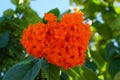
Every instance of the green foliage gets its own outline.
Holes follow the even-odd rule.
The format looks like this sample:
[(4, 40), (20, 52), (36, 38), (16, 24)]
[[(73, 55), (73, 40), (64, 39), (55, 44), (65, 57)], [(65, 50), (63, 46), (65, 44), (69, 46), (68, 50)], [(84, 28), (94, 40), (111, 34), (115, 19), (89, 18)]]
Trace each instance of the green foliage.
[(18, 63), (11, 68), (6, 74), (3, 79), (4, 80), (33, 80), (38, 73), (41, 67), (42, 61), (43, 59), (38, 60), (34, 59), (29, 59), (31, 60), (26, 60), (19, 63)]
[(23, 16), (22, 19), (24, 21), (29, 24), (26, 25), (36, 23), (38, 22), (41, 22), (42, 20), (35, 11), (30, 8), (27, 8), (25, 11)]
[[(60, 75), (60, 68), (54, 65), (50, 64), (50, 63), (48, 63), (46, 60), (44, 60), (42, 65), (42, 71), (45, 75), (43, 75), (44, 78), (46, 77), (48, 80), (59, 80), (60, 77), (59, 75)], [(46, 76), (47, 75), (47, 76)]]
[(94, 74), (96, 73), (94, 73), (89, 69), (85, 67), (82, 67), (81, 70), (81, 75), (83, 80), (98, 80), (97, 76)]
[[(28, 24), (33, 24), (38, 22), (42, 22), (46, 23), (46, 21), (39, 17), (39, 16), (30, 6), (30, 0), (23, 0), (23, 2), (20, 2), (20, 0), (11, 0), (12, 3), (16, 6), (16, 10), (9, 9), (5, 10), (2, 17), (0, 17), (0, 74), (2, 73), (5, 75), (0, 75), (0, 80), (42, 80), (40, 79), (46, 80), (44, 79), (51, 80), (119, 80), (120, 78), (120, 26), (120, 22), (119, 24), (120, 18), (120, 7), (114, 4), (115, 2), (119, 3), (120, 1), (120, 0), (70, 0), (70, 5), (74, 7), (74, 4), (78, 7), (84, 12), (86, 21), (89, 20), (92, 22), (91, 28), (92, 32), (89, 49), (87, 52), (87, 54), (85, 63), (86, 64), (81, 67), (79, 66), (66, 70), (51, 64), (44, 59), (37, 59), (31, 58), (31, 56), (26, 53), (25, 49), (21, 46), (20, 41), (23, 29), (27, 28)], [(52, 13), (56, 15), (59, 19), (61, 18), (63, 14), (71, 12), (69, 9), (62, 14), (60, 14), (60, 12), (58, 8), (56, 8), (49, 11), (48, 12), (48, 13)], [(99, 12), (102, 15), (98, 16)]]
[(0, 48), (4, 48), (8, 43), (9, 39), (9, 32), (5, 32), (1, 34), (0, 35)]
[(57, 9), (59, 8), (54, 8), (56, 9), (53, 9), (49, 11), (48, 12), (48, 13), (52, 13), (58, 17), (59, 17), (60, 13), (61, 12)]
[(10, 9), (6, 9), (8, 10), (4, 11), (4, 16), (9, 16), (14, 15), (15, 11), (14, 13), (14, 10)]

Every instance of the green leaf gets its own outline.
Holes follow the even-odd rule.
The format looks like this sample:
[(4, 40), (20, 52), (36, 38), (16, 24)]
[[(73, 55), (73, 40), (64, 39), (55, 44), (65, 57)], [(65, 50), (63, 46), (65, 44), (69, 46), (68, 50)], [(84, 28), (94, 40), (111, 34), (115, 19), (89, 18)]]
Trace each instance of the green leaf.
[(58, 17), (60, 14), (60, 12), (58, 8), (56, 8), (51, 10), (47, 13), (53, 13), (54, 15)]
[(16, 5), (17, 5), (19, 0), (11, 0), (12, 3)]
[(4, 11), (4, 16), (13, 16), (15, 12), (13, 11), (15, 10), (10, 9), (6, 9), (8, 10)]
[(69, 79), (76, 80), (82, 79), (81, 78), (81, 77), (79, 73), (76, 73), (78, 72), (71, 68), (67, 70), (62, 69), (62, 71), (68, 75)]
[(108, 68), (110, 73), (113, 78), (114, 78), (115, 74), (119, 72), (120, 72), (120, 58), (115, 58), (117, 59), (114, 59), (110, 62), (109, 67), (110, 68)]
[(120, 6), (113, 5), (113, 7), (116, 13), (119, 14), (120, 14)]
[[(60, 68), (54, 65), (49, 63), (45, 60), (44, 59), (42, 66), (42, 70), (47, 76), (48, 80), (59, 80), (60, 76)], [(43, 77), (44, 79), (44, 76)]]
[(67, 74), (63, 72), (61, 72), (60, 79), (61, 80), (69, 80), (69, 78)]
[(106, 39), (110, 39), (114, 36), (113, 35), (111, 28), (106, 24), (101, 24), (100, 22), (96, 21), (97, 22), (93, 23), (93, 25), (96, 29), (99, 34), (105, 39), (108, 40)]
[(30, 8), (27, 8), (22, 18), (23, 20), (29, 24), (33, 24), (38, 22), (42, 22), (42, 20), (34, 10)]
[(98, 79), (94, 72), (89, 69), (85, 67), (76, 66), (74, 69), (80, 76), (81, 74), (81, 80), (98, 80)]
[(95, 62), (89, 60), (91, 59), (86, 59), (84, 66), (90, 69), (94, 72), (96, 72), (96, 69), (98, 69), (97, 64), (96, 66)]
[(109, 61), (113, 56), (116, 52), (117, 50), (117, 48), (114, 44), (114, 42), (108, 42), (110, 43), (106, 44), (106, 47), (104, 52), (105, 58)]
[(11, 1), (15, 6), (16, 4), (16, 12), (21, 13), (23, 13), (29, 6), (30, 8), (30, 0), (11, 0)]
[(60, 76), (60, 68), (54, 65), (50, 64), (49, 65), (49, 71), (48, 69), (49, 75), (49, 80), (59, 80)]
[(99, 53), (93, 52), (90, 53), (93, 59), (93, 60), (101, 71), (105, 71), (106, 70), (106, 66), (107, 64), (105, 60), (101, 57)]
[(119, 20), (120, 22), (120, 16), (117, 16), (116, 19), (115, 19), (109, 24), (110, 28), (114, 31), (120, 32), (120, 25)]
[(9, 32), (5, 32), (1, 34), (0, 35), (0, 48), (1, 48), (5, 47), (8, 43), (9, 39)]
[(114, 80), (120, 80), (120, 72), (119, 72), (115, 75)]
[(18, 63), (15, 65), (10, 69), (8, 71), (5, 75), (3, 79), (4, 80), (33, 80), (36, 76), (41, 68), (41, 66), (43, 59), (38, 59), (40, 60), (34, 59), (30, 59), (28, 60), (23, 61), (19, 63)]
[[(94, 72), (93, 72), (89, 69), (85, 67), (81, 67), (80, 73), (82, 77), (82, 80), (98, 80), (98, 79)], [(78, 70), (79, 70), (79, 69), (78, 68)]]

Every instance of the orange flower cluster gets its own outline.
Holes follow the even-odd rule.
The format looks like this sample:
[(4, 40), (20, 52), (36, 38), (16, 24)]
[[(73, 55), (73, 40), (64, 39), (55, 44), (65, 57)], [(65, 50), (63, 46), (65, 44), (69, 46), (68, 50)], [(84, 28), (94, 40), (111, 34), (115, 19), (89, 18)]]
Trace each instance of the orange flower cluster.
[(32, 55), (36, 58), (40, 58), (42, 57), (46, 59), (51, 63), (64, 68), (65, 69), (71, 68), (76, 66), (77, 65), (82, 65), (84, 64), (85, 56), (85, 51), (87, 48), (91, 33), (89, 25), (85, 23), (83, 18), (83, 14), (81, 11), (77, 11), (73, 13), (68, 13), (64, 14), (60, 22), (57, 22), (57, 18), (54, 14), (50, 13), (46, 14), (45, 15), (44, 19), (48, 21), (47, 22), (46, 24), (40, 22), (36, 24), (30, 25), (29, 25), (27, 30), (26, 28), (23, 32), (23, 35), (21, 39), (21, 41), (22, 45), (26, 48), (27, 52)]

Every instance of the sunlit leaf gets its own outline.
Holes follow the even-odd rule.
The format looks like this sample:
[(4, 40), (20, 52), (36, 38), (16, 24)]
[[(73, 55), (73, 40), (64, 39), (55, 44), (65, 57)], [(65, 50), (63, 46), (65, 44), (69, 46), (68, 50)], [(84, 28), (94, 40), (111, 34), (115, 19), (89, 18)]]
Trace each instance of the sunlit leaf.
[(38, 23), (36, 22), (41, 22), (42, 20), (34, 10), (30, 8), (27, 8), (22, 18), (23, 20), (29, 24)]
[(66, 73), (68, 75), (69, 79), (76, 80), (81, 80), (81, 78), (80, 74), (75, 71), (75, 70), (71, 68), (67, 70), (62, 69), (64, 70), (61, 70)]
[(98, 79), (95, 73), (91, 70), (90, 69), (83, 66), (82, 67), (78, 66), (74, 68), (73, 69), (81, 76), (81, 80), (98, 80)]
[(120, 14), (120, 6), (117, 6), (115, 5), (113, 6), (116, 13), (119, 14)]
[(58, 8), (54, 8), (56, 9), (53, 9), (47, 12), (49, 13), (53, 13), (54, 15), (58, 17), (60, 14), (60, 12)]
[(106, 70), (106, 66), (107, 64), (105, 60), (101, 57), (99, 53), (91, 52), (90, 51), (91, 57), (92, 55), (93, 60), (101, 71), (105, 71)]

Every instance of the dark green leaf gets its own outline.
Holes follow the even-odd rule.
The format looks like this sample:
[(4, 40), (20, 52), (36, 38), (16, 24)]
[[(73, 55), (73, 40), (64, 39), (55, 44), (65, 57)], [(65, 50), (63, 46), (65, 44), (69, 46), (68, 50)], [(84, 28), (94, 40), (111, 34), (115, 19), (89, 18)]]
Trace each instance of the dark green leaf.
[(60, 14), (60, 12), (58, 8), (56, 8), (51, 10), (47, 13), (53, 13), (54, 15), (58, 17)]
[[(47, 74), (47, 76), (48, 80), (59, 80), (60, 76), (60, 68), (47, 62), (45, 59), (42, 65), (42, 69), (45, 74)], [(43, 77), (44, 79), (44, 76)]]
[(109, 67), (109, 71), (112, 77), (114, 77), (117, 72), (120, 72), (120, 58), (116, 58), (118, 59), (114, 59), (110, 62)]
[(84, 63), (85, 67), (89, 68), (94, 72), (96, 72), (96, 69), (98, 69), (97, 64), (96, 66), (95, 62), (89, 60), (91, 59), (86, 59), (85, 64)]
[(114, 46), (114, 42), (111, 42), (107, 44), (104, 52), (105, 58), (108, 60), (110, 60), (116, 52), (117, 48), (118, 47)]
[(4, 80), (33, 80), (35, 78), (39, 71), (41, 67), (42, 61), (43, 59), (38, 60), (36, 59), (29, 59), (31, 60), (26, 60), (15, 65), (10, 69), (8, 71), (5, 75), (3, 79)]
[(68, 75), (66, 73), (62, 72), (61, 71), (60, 80), (69, 80)]
[(96, 21), (97, 22), (93, 23), (93, 25), (97, 30), (98, 33), (105, 39), (111, 39), (113, 36), (111, 28), (106, 24), (101, 24), (100, 22)]
[(9, 39), (9, 32), (5, 32), (1, 34), (0, 35), (0, 48), (1, 48), (5, 47), (8, 43)]

